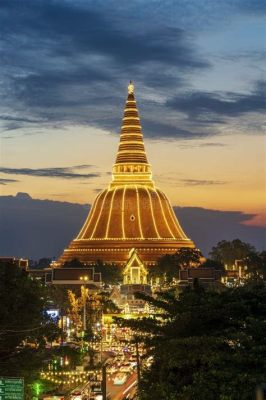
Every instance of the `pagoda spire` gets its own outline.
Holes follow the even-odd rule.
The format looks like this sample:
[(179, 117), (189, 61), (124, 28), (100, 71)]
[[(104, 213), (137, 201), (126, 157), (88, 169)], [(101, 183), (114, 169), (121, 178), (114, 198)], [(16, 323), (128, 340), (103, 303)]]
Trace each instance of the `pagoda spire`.
[(151, 170), (150, 165), (148, 162), (144, 144), (141, 124), (135, 98), (133, 82), (131, 80), (128, 86), (128, 94), (124, 111), (120, 135), (120, 141), (116, 158), (116, 161), (113, 167), (113, 180), (112, 184), (130, 184), (139, 183), (143, 182), (143, 184), (153, 185), (151, 178)]

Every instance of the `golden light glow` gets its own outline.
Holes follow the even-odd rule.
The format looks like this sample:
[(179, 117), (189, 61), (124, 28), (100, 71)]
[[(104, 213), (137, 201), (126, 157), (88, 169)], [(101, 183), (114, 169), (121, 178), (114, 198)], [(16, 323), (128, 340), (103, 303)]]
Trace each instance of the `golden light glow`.
[(174, 236), (172, 230), (171, 230), (167, 220), (165, 216), (164, 210), (163, 209), (161, 200), (159, 194), (158, 196), (158, 192), (156, 190), (156, 194), (159, 201), (163, 217), (166, 225), (172, 238), (174, 238)]
[(125, 205), (125, 195), (127, 186), (125, 185), (124, 187), (122, 201), (122, 210), (121, 214), (122, 222), (122, 227), (123, 239), (125, 239), (125, 228), (124, 221)]
[(141, 235), (141, 238), (143, 238), (143, 234), (141, 225), (140, 210), (139, 198), (139, 194), (137, 185), (134, 187), (136, 188), (137, 198), (137, 209), (138, 219), (139, 227)]
[(87, 227), (92, 219), (93, 219), (94, 214), (99, 200), (99, 198), (101, 195), (101, 193), (100, 192), (96, 198), (95, 203), (95, 207), (93, 211), (92, 209), (92, 212), (88, 214), (87, 220), (86, 220), (80, 233), (79, 234), (77, 239), (81, 239), (83, 236)]
[(113, 167), (112, 180), (109, 186), (97, 196), (86, 221), (78, 236), (60, 258), (59, 263), (77, 257), (82, 261), (94, 262), (101, 258), (103, 262), (114, 262), (119, 264), (126, 261), (131, 248), (136, 248), (141, 258), (145, 263), (153, 265), (160, 256), (167, 253), (175, 253), (181, 246), (194, 247), (194, 243), (186, 236), (176, 218), (165, 194), (155, 188), (152, 178), (151, 167), (148, 162), (143, 140), (134, 94), (134, 88), (131, 87), (127, 98), (116, 161)]
[(110, 221), (113, 209), (113, 202), (115, 193), (117, 189), (118, 188), (115, 188), (112, 195), (111, 204), (108, 217), (108, 221), (107, 224), (105, 237), (108, 238), (108, 234), (109, 230)]
[(96, 230), (103, 210), (104, 202), (108, 193), (108, 192), (107, 190), (104, 196), (104, 200), (103, 200), (100, 212), (98, 215), (98, 217), (94, 227), (94, 229), (91, 235), (91, 239), (93, 237)]
[(160, 236), (157, 229), (156, 222), (154, 216), (153, 205), (152, 203), (150, 191), (146, 188), (145, 188), (149, 198), (150, 203), (150, 207), (151, 211), (153, 224), (158, 238), (160, 238)]

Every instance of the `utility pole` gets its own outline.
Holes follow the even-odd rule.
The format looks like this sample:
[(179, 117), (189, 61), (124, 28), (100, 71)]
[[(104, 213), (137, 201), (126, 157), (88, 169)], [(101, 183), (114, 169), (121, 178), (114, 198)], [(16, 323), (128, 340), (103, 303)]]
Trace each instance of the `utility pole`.
[(85, 332), (87, 327), (86, 326), (86, 303), (84, 303), (83, 314), (83, 328), (85, 334)]
[(137, 338), (135, 343), (136, 345), (136, 350), (137, 366), (137, 375), (138, 389), (139, 391), (140, 385), (140, 372), (141, 374), (140, 361), (139, 350)]
[(107, 400), (107, 396), (106, 383), (107, 378), (106, 369), (106, 365), (102, 365), (102, 390), (103, 400)]

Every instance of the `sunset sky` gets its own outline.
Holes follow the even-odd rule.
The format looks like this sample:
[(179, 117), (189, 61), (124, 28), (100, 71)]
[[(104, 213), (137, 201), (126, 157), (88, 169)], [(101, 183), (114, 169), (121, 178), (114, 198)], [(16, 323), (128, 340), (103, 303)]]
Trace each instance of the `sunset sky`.
[(265, 78), (266, 42), (265, 21), (266, 3), (261, 0), (176, 0), (100, 1), (5, 0), (0, 2), (0, 40), (1, 44), (0, 83), (1, 174), (0, 181), (2, 195), (14, 195), (18, 192), (27, 192), (35, 199), (49, 199), (82, 203), (91, 203), (97, 192), (108, 184), (118, 145), (120, 128), (129, 79), (134, 81), (136, 98), (142, 124), (146, 149), (155, 182), (170, 198), (172, 205), (201, 207), (219, 210), (236, 210), (256, 215), (247, 223), (257, 225), (266, 225), (266, 152), (263, 122), (265, 118)]

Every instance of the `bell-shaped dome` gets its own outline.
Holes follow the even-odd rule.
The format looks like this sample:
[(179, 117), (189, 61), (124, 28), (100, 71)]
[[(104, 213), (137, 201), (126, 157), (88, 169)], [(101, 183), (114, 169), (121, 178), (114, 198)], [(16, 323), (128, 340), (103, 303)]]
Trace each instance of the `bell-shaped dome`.
[(146, 239), (155, 240), (162, 239), (187, 241), (188, 239), (179, 224), (167, 198), (163, 192), (157, 189), (140, 185), (126, 185), (109, 188), (103, 191), (99, 194), (94, 202), (88, 217), (76, 240), (124, 240), (131, 239), (142, 240)]
[(148, 162), (144, 145), (142, 131), (134, 94), (134, 86), (130, 82), (120, 136), (120, 141), (116, 161), (113, 167), (112, 181), (108, 188), (99, 193), (93, 203), (87, 219), (77, 237), (64, 252), (58, 263), (77, 258), (86, 263), (92, 263), (100, 259), (107, 263), (124, 263), (127, 259), (131, 249), (135, 248), (142, 259), (146, 264), (154, 264), (161, 255), (174, 253), (181, 247), (195, 247), (193, 242), (187, 237), (181, 227), (165, 194), (155, 187), (152, 177), (151, 167)]

